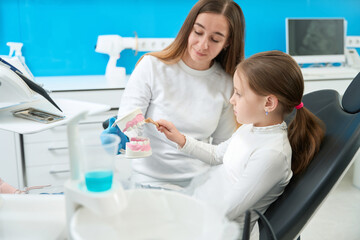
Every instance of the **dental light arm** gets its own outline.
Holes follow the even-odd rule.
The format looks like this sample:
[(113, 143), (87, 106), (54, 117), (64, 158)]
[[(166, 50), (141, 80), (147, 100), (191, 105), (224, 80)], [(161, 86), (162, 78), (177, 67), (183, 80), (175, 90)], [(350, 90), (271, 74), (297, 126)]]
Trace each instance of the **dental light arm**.
[(126, 49), (132, 49), (136, 51), (135, 54), (136, 55), (138, 51), (159, 51), (163, 49), (169, 45), (173, 40), (173, 38), (138, 38), (137, 35), (134, 37), (122, 37), (118, 35), (99, 35), (96, 46), (95, 51), (99, 53), (109, 54), (109, 60), (106, 69), (105, 75), (107, 80), (112, 81), (125, 81), (126, 72), (124, 67), (117, 67), (116, 65), (117, 61), (120, 57), (120, 52)]
[(126, 49), (136, 49), (136, 44), (137, 38), (123, 38), (117, 35), (99, 35), (95, 51), (100, 53), (109, 54), (109, 60), (106, 69), (105, 75), (108, 80), (113, 79), (124, 80), (126, 75), (125, 68), (121, 67), (116, 67), (117, 60), (120, 58), (120, 52)]

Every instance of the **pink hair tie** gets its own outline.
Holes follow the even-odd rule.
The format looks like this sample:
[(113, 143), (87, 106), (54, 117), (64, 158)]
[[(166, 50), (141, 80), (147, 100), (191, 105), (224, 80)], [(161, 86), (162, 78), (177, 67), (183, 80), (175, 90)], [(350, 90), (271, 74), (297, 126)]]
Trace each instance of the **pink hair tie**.
[(302, 101), (299, 105), (295, 106), (295, 107), (297, 110), (302, 108), (304, 105)]

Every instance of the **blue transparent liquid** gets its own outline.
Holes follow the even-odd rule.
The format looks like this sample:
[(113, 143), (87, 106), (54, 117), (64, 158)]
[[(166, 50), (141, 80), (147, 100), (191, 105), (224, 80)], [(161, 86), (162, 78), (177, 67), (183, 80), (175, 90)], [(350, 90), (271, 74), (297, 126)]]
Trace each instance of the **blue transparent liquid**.
[(85, 181), (88, 191), (97, 192), (102, 192), (110, 189), (112, 185), (113, 176), (113, 172), (111, 171), (94, 171), (90, 172), (85, 173)]

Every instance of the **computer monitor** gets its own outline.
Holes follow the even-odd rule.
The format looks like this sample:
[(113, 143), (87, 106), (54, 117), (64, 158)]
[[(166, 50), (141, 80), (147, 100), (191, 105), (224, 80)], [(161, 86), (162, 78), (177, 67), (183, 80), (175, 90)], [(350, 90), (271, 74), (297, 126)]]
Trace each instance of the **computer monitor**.
[(343, 18), (286, 18), (286, 50), (299, 64), (312, 63), (341, 63), (345, 62), (345, 49), (346, 27), (346, 20)]

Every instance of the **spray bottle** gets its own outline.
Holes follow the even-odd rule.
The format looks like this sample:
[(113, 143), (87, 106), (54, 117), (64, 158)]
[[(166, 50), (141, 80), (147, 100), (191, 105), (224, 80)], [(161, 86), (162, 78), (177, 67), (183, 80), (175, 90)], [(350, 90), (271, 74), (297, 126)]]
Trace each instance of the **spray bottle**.
[(22, 50), (23, 43), (19, 42), (7, 42), (7, 46), (11, 47), (10, 48), (10, 50), (8, 58), (9, 63), (16, 67), (18, 69), (28, 78), (33, 81), (34, 79), (34, 77), (29, 69), (25, 63), (25, 59), (22, 55), (21, 48)]

